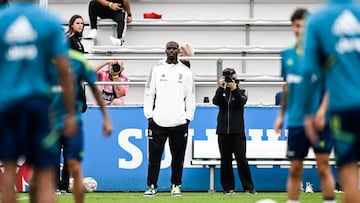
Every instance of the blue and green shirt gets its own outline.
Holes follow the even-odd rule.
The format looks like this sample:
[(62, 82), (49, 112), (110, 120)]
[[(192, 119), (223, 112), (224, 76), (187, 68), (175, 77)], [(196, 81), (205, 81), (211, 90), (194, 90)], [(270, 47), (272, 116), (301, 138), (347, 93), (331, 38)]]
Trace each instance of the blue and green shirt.
[(53, 58), (67, 55), (69, 48), (59, 20), (54, 16), (34, 3), (23, 2), (11, 4), (9, 7), (0, 6), (0, 93), (0, 112), (15, 102), (25, 100), (33, 96), (39, 96), (50, 97), (51, 89), (49, 77), (49, 72), (55, 68), (50, 62)]
[[(302, 75), (303, 70), (303, 55), (297, 52), (296, 47), (294, 46), (281, 52), (281, 58), (282, 76), (285, 79), (288, 86), (287, 103), (286, 111), (287, 123), (288, 127), (296, 127), (303, 126), (303, 122), (305, 114), (304, 110), (304, 103), (310, 100), (311, 102), (311, 111), (314, 112), (317, 110), (321, 102), (322, 96), (324, 92), (324, 88), (323, 81), (320, 74), (313, 74), (312, 76), (311, 83), (306, 84)], [(317, 93), (310, 97), (306, 97), (304, 93), (304, 89), (307, 89), (306, 85), (313, 86), (317, 86), (312, 90)]]
[[(76, 95), (82, 94), (82, 89), (81, 87), (84, 81), (88, 82), (90, 84), (94, 84), (97, 79), (96, 75), (90, 66), (87, 60), (82, 53), (74, 50), (70, 50), (69, 53), (70, 62), (71, 66), (71, 70), (73, 74), (74, 80), (74, 89)], [(61, 92), (55, 91), (51, 106), (52, 112), (54, 114), (55, 124), (55, 128), (60, 129), (63, 125), (63, 121), (66, 114), (64, 102), (63, 97)], [(78, 111), (77, 115), (77, 119), (81, 122), (81, 112), (83, 101), (78, 97), (76, 97), (76, 103)], [(53, 77), (54, 81), (54, 86), (58, 85), (57, 77)]]
[[(305, 55), (304, 75), (308, 84), (313, 73), (320, 72), (326, 79), (326, 86), (329, 92), (329, 111), (341, 111), (356, 108), (360, 108), (360, 18), (360, 5), (354, 1), (350, 0), (330, 0), (328, 4), (321, 8), (310, 16), (305, 30), (304, 51)], [(311, 96), (314, 92), (311, 90), (315, 87), (309, 85), (305, 87), (307, 95)], [(305, 106), (308, 112), (310, 104), (308, 101)]]

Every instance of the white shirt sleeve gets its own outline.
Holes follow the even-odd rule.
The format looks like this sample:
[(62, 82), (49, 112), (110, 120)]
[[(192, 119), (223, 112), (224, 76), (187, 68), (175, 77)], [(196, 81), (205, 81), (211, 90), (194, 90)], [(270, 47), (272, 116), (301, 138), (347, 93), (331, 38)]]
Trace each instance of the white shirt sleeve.
[(147, 79), (145, 87), (144, 96), (144, 105), (143, 109), (145, 117), (148, 119), (153, 117), (153, 110), (155, 95), (155, 88), (156, 90), (155, 83), (156, 77), (154, 71), (154, 67), (153, 67), (150, 72)]

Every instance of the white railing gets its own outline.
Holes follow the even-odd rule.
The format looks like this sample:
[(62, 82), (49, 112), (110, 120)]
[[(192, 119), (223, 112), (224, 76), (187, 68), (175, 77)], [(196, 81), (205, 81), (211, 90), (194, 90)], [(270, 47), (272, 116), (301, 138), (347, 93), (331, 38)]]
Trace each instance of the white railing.
[[(179, 59), (200, 60), (215, 60), (217, 65), (216, 66), (216, 78), (218, 78), (221, 76), (223, 68), (223, 61), (226, 60), (279, 60), (282, 58), (280, 57), (249, 57), (245, 56), (233, 57), (207, 57), (204, 56), (200, 57), (179, 57)], [(128, 60), (159, 60), (164, 59), (164, 57), (160, 57), (138, 56), (127, 56), (123, 57), (107, 56), (87, 56), (86, 58), (89, 60), (111, 60), (115, 59)], [(257, 84), (262, 85), (270, 83), (273, 84), (279, 81), (254, 81), (252, 82), (247, 82), (248, 84), (252, 84), (255, 85)], [(195, 84), (207, 84), (209, 85), (213, 83), (205, 82), (196, 82)], [(136, 83), (131, 83), (130, 81), (130, 84), (138, 84)], [(238, 73), (239, 76), (243, 73)], [(246, 83), (245, 81), (242, 83)], [(114, 84), (116, 83), (112, 83), (110, 84)]]
[[(252, 82), (246, 81), (242, 81), (241, 84), (245, 84), (249, 86), (252, 85), (254, 86), (259, 85), (280, 85), (284, 84), (284, 82), (278, 81), (274, 82), (268, 81), (250, 81)], [(145, 85), (146, 83), (145, 81), (141, 82), (103, 82), (98, 81), (94, 83), (98, 85)], [(195, 81), (194, 84), (199, 86), (216, 85), (219, 83), (215, 81), (213, 82), (201, 82)], [(86, 82), (85, 84), (87, 84)]]
[[(253, 75), (248, 75), (238, 72), (240, 83), (244, 88), (249, 90), (253, 88), (259, 89), (259, 91), (252, 91), (253, 95), (261, 94), (260, 97), (252, 97), (254, 101), (248, 103), (252, 105), (269, 105), (273, 103), (272, 100), (273, 90), (277, 89), (281, 90), (281, 87), (284, 83), (281, 77), (275, 75), (271, 76), (265, 75), (261, 75), (257, 77)], [(236, 57), (202, 57), (198, 56), (196, 57), (179, 57), (183, 59), (196, 60), (211, 60), (216, 61), (216, 75), (194, 75), (194, 84), (196, 88), (199, 88), (196, 97), (196, 101), (200, 104), (204, 97), (210, 95), (209, 88), (212, 89), (216, 88), (218, 84), (218, 79), (221, 74), (222, 76), (223, 62), (227, 60), (280, 60), (282, 57), (246, 57), (242, 56)], [(126, 82), (101, 82), (99, 81), (94, 84), (99, 85), (128, 85), (134, 88), (131, 93), (127, 94), (127, 105), (135, 105), (142, 104), (142, 97), (143, 93), (139, 92), (144, 90), (148, 72), (147, 72), (140, 75), (129, 76), (130, 81)], [(116, 59), (129, 60), (150, 60), (157, 61), (165, 58), (160, 56), (155, 57), (143, 56), (138, 57), (130, 56), (123, 57), (121, 56), (87, 56), (87, 60), (112, 60)], [(195, 65), (192, 69), (196, 69)]]

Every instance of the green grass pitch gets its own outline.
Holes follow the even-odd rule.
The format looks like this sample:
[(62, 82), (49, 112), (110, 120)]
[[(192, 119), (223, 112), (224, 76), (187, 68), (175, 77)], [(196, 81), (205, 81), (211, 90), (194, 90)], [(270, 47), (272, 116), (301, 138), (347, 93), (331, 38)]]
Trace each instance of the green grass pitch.
[[(259, 200), (263, 199), (268, 198), (272, 199), (279, 203), (284, 203), (287, 199), (286, 192), (260, 192), (255, 195), (250, 195), (243, 192), (238, 192), (234, 195), (225, 195), (220, 192), (211, 193), (203, 192), (183, 192), (182, 197), (172, 197), (169, 192), (160, 192), (154, 197), (144, 197), (142, 192), (94, 192), (92, 193), (86, 193), (85, 198), (85, 203), (117, 203), (121, 202), (128, 203), (181, 203), (235, 203), (254, 203)], [(322, 202), (322, 195), (318, 192), (313, 193), (301, 193), (300, 199), (302, 203), (313, 203)], [(63, 194), (59, 195), (56, 195), (58, 203), (70, 203), (74, 202), (71, 194)], [(29, 202), (28, 193), (18, 193), (18, 202), (21, 203)], [(336, 194), (337, 202), (341, 202), (341, 194)]]

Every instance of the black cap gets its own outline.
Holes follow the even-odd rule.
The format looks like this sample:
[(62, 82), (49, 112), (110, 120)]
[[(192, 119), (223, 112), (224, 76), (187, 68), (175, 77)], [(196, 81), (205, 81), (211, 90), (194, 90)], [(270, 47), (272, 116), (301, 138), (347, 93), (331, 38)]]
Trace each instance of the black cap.
[(235, 70), (236, 69), (230, 68), (225, 68), (222, 73), (224, 77), (225, 76), (231, 76), (236, 73)]

